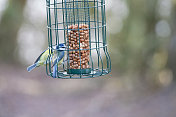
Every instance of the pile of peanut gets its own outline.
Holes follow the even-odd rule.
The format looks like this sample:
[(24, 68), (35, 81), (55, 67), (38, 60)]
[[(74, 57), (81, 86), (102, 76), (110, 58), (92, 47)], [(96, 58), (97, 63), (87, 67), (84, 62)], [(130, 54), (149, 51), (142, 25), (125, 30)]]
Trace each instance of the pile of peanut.
[[(80, 24), (78, 28), (78, 26), (77, 23), (76, 25), (72, 25), (68, 27), (69, 31), (68, 30), (67, 40), (67, 44), (69, 44), (69, 67), (70, 65), (69, 69), (85, 69), (89, 68), (89, 57), (90, 53), (89, 42), (89, 32), (88, 25), (84, 24)], [(85, 49), (83, 50), (78, 50), (80, 49)], [(79, 27), (79, 31), (78, 29)], [(79, 40), (80, 38), (80, 42)]]

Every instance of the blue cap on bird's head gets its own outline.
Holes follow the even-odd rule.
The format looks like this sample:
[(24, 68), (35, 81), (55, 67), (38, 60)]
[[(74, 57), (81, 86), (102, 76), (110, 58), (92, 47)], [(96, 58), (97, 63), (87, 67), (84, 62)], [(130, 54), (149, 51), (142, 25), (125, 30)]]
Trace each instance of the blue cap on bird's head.
[(66, 44), (63, 43), (59, 44), (59, 47), (65, 47), (65, 45)]
[(65, 50), (66, 47), (64, 43), (60, 43), (62, 44), (56, 45), (56, 49), (59, 50)]

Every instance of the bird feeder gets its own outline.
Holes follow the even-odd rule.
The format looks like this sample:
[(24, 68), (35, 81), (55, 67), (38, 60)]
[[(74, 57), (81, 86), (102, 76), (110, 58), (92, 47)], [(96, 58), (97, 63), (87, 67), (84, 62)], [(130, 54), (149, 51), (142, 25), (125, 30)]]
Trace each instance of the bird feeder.
[[(108, 74), (111, 70), (111, 62), (110, 57), (108, 53), (107, 47), (106, 32), (106, 28), (105, 5), (105, 0), (46, 0), (47, 16), (48, 40), (48, 44), (50, 51), (58, 51), (53, 48), (53, 46), (63, 43), (66, 45), (65, 53), (64, 62), (60, 67), (58, 64), (57, 77), (58, 78), (92, 78)], [(47, 59), (46, 71), (49, 76), (53, 77), (53, 66), (51, 61), (52, 57), (51, 52)]]

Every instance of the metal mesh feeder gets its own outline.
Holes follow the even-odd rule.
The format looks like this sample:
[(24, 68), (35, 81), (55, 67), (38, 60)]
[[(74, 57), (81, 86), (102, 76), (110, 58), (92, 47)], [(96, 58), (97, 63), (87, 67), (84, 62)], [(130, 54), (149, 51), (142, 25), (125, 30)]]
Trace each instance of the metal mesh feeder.
[[(46, 0), (47, 16), (48, 38), (48, 45), (51, 50), (51, 52), (48, 58), (46, 67), (46, 71), (49, 76), (59, 78), (91, 78), (100, 76), (105, 75), (111, 72), (111, 62), (110, 57), (107, 50), (106, 29), (105, 5), (105, 0)], [(61, 66), (58, 62), (57, 76), (53, 76), (53, 72), (52, 53), (54, 51), (61, 51), (58, 49), (54, 49), (53, 46), (61, 44), (59, 43), (63, 43), (66, 45), (64, 61), (65, 61)]]

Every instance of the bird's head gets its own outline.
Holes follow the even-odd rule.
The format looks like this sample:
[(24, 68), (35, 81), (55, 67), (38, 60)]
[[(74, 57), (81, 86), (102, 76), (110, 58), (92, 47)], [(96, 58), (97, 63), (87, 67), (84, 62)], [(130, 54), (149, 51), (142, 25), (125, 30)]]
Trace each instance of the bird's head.
[(61, 50), (65, 50), (66, 47), (64, 43), (60, 43), (62, 44), (56, 45), (56, 49)]
[(63, 43), (62, 43), (58, 45), (60, 46), (58, 47), (65, 48), (65, 44)]

